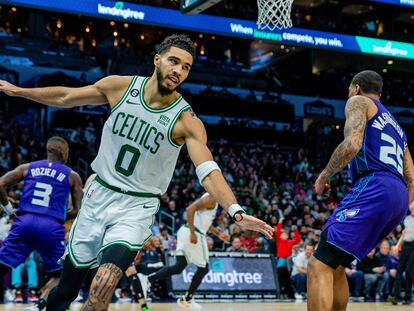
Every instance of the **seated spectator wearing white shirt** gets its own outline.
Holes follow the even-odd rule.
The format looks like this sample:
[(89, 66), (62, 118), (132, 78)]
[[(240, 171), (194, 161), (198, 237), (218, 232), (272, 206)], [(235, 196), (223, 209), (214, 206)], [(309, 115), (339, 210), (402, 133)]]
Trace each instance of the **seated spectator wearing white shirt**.
[(307, 274), (307, 269), (309, 260), (312, 255), (314, 251), (314, 244), (310, 242), (305, 244), (304, 252), (299, 253), (293, 260), (293, 267), (292, 271), (291, 276), (292, 281), (295, 292), (295, 299), (303, 299), (306, 292)]

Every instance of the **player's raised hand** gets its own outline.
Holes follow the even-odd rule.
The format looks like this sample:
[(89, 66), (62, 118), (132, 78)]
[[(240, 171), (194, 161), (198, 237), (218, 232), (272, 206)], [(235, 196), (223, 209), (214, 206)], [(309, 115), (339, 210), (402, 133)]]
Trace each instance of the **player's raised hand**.
[(14, 96), (16, 95), (16, 91), (20, 88), (4, 80), (0, 80), (0, 92), (4, 92), (6, 94), (10, 96)]
[(328, 195), (331, 189), (330, 186), (330, 179), (328, 175), (322, 172), (317, 179), (315, 183), (314, 188), (315, 193), (322, 196), (323, 195)]
[(252, 216), (245, 214), (243, 214), (241, 220), (236, 222), (239, 225), (244, 228), (262, 233), (267, 239), (272, 239), (274, 234), (274, 229), (270, 226), (261, 220)]

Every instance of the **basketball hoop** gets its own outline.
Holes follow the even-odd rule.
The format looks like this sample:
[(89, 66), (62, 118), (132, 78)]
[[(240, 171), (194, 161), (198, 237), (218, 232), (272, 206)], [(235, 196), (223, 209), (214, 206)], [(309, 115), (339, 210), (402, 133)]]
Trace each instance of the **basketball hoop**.
[(258, 8), (258, 17), (257, 24), (259, 29), (263, 30), (265, 29), (274, 30), (275, 28), (279, 29), (292, 28), (291, 12), (292, 6), (294, 0), (257, 0)]

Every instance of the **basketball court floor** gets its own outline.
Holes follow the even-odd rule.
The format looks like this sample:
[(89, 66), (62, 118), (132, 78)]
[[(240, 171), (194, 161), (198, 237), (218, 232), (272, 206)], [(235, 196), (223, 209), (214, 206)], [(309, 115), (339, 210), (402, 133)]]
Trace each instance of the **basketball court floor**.
[[(243, 302), (245, 303), (202, 303), (203, 311), (249, 311), (253, 310), (258, 311), (306, 311), (306, 303), (273, 303)], [(401, 310), (413, 310), (414, 306), (394, 306), (389, 303), (353, 303), (348, 306), (347, 311), (354, 311)], [(179, 311), (183, 309), (172, 303), (163, 303), (161, 304), (150, 304), (149, 306), (151, 311)], [(139, 311), (140, 309), (137, 304), (111, 304), (109, 311)], [(0, 305), (0, 311), (21, 311), (26, 305), (7, 304), (5, 305)], [(73, 304), (71, 308), (72, 311), (79, 311), (81, 307), (81, 304)]]

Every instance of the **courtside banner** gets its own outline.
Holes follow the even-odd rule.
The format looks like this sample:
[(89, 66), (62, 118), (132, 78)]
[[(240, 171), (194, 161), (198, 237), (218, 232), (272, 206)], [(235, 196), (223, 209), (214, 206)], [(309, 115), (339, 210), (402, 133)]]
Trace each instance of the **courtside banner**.
[(380, 56), (414, 59), (414, 44), (395, 41), (348, 35), (296, 28), (282, 30), (266, 31), (257, 29), (257, 24), (253, 21), (236, 19), (200, 14), (190, 16), (182, 15), (180, 11), (119, 1), (97, 0), (85, 0), (81, 1), (69, 0), (0, 0), (0, 3), (41, 9), (96, 17), (135, 23), (146, 24), (169, 28), (182, 29), (190, 31), (208, 33), (226, 36), (267, 40), (282, 43), (324, 49), (330, 49), (348, 52), (372, 54)]
[(388, 4), (400, 6), (405, 6), (414, 8), (414, 0), (371, 0), (369, 1), (376, 2), (384, 3)]
[[(275, 280), (274, 265), (271, 258), (254, 258), (232, 257), (210, 257), (210, 264), (209, 262), (210, 272), (204, 277), (198, 291), (212, 291), (227, 292), (248, 291), (252, 292), (263, 291), (276, 291), (277, 289)], [(197, 269), (196, 265), (190, 265), (180, 274), (172, 277), (172, 291), (184, 291), (188, 290), (190, 284), (193, 276)], [(168, 255), (168, 265), (175, 264), (175, 258)]]

